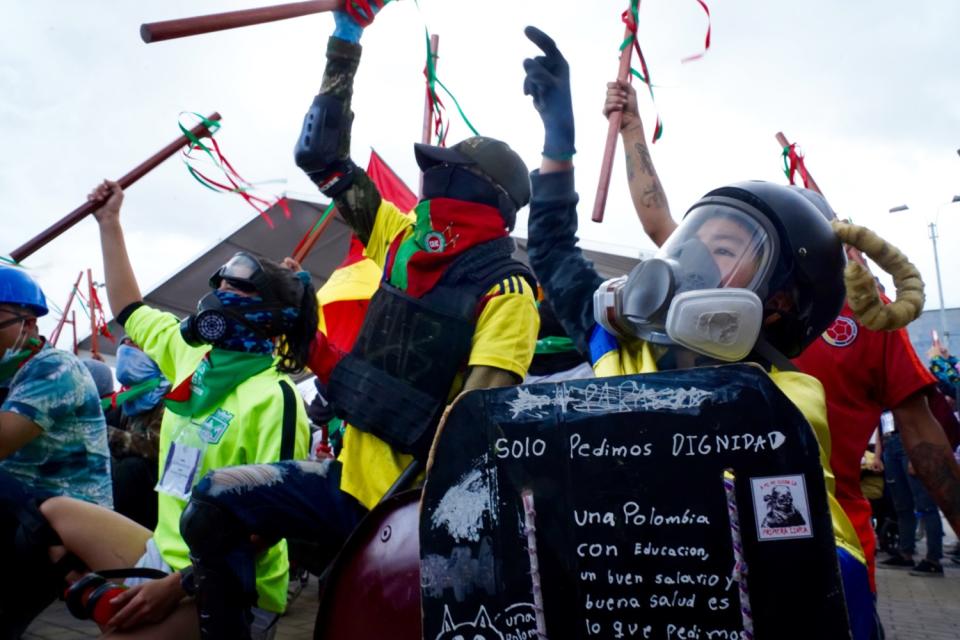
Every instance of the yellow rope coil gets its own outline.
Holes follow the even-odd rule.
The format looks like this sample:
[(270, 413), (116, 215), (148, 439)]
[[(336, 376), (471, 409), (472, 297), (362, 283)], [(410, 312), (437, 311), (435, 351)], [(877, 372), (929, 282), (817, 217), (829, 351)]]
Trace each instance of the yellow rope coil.
[(841, 241), (860, 250), (893, 277), (896, 293), (895, 300), (886, 306), (881, 299), (873, 275), (862, 265), (852, 261), (848, 263), (844, 275), (847, 292), (847, 298), (851, 308), (862, 324), (872, 330), (894, 330), (904, 327), (919, 316), (924, 307), (924, 285), (918, 270), (901, 251), (866, 227), (835, 220), (830, 224)]

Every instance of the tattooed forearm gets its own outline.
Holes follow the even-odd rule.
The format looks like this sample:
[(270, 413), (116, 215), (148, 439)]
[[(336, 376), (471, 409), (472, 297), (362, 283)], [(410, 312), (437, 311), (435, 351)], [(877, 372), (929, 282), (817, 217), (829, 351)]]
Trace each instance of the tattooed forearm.
[(639, 163), (639, 168), (644, 174), (652, 176), (655, 175), (655, 171), (649, 151), (645, 143), (639, 142), (641, 143), (635, 143), (634, 147), (636, 152)]
[(655, 208), (665, 207), (668, 203), (664, 192), (658, 179), (654, 179), (653, 183), (645, 188), (641, 196), (641, 203), (644, 207)]
[(918, 476), (956, 531), (960, 523), (960, 474), (955, 460), (949, 446), (927, 442), (921, 442), (907, 449), (908, 456)]
[(635, 176), (635, 172), (633, 158), (629, 152), (625, 154), (625, 160), (627, 172), (627, 176), (628, 182), (632, 182)]

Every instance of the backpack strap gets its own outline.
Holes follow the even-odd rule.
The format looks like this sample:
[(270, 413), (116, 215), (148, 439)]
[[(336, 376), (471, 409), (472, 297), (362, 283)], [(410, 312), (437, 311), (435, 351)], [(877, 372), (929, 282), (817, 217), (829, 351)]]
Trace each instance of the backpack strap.
[(297, 410), (297, 402), (296, 393), (286, 381), (282, 380), (278, 382), (281, 388), (283, 399), (282, 432), (280, 455), (280, 460), (290, 460), (294, 457), (296, 434)]

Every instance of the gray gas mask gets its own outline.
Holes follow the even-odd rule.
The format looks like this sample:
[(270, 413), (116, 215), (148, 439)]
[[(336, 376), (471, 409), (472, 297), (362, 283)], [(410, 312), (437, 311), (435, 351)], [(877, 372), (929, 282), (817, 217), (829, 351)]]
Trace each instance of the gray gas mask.
[(593, 295), (595, 320), (608, 331), (621, 338), (640, 339), (658, 344), (680, 346), (721, 361), (737, 361), (749, 355), (759, 337), (763, 319), (763, 301), (767, 280), (775, 262), (776, 234), (765, 220), (738, 208), (715, 204), (695, 206), (654, 258), (641, 262), (627, 275), (604, 282)]

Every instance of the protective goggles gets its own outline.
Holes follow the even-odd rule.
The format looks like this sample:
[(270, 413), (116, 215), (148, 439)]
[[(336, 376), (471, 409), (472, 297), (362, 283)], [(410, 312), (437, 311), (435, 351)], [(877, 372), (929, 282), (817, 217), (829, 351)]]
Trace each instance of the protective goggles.
[(212, 275), (209, 281), (211, 288), (218, 289), (223, 281), (231, 287), (245, 293), (263, 295), (269, 290), (266, 275), (260, 262), (251, 254), (244, 252), (237, 252), (231, 259), (222, 266), (216, 273)]

